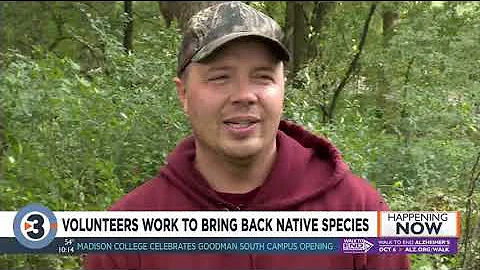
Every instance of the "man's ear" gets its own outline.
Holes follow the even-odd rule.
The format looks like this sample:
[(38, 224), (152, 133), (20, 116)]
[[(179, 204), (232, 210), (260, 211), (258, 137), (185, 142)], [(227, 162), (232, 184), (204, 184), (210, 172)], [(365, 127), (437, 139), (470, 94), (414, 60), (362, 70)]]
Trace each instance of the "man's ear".
[(181, 79), (177, 77), (176, 76), (173, 80), (175, 83), (178, 97), (182, 105), (183, 109), (185, 113), (188, 113), (188, 102), (186, 96), (186, 87), (185, 82)]

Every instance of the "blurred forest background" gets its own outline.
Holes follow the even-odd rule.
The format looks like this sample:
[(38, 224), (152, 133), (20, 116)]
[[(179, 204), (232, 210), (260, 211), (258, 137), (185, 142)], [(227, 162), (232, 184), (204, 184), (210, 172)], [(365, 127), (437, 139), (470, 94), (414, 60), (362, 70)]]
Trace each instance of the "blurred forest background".
[[(462, 210), (462, 239), (457, 256), (412, 255), (413, 269), (480, 269), (480, 4), (475, 2), (283, 2), (245, 2), (276, 18), (287, 34), (286, 43), (294, 55), (289, 68), (284, 117), (334, 141), (355, 173), (367, 179), (381, 191), (393, 210)], [(176, 55), (182, 29), (190, 15), (213, 2), (49, 2), (0, 2), (0, 210), (16, 210), (32, 202), (42, 203), (54, 211), (77, 210), (103, 210), (129, 191), (154, 175), (179, 140), (189, 134), (189, 127), (178, 103), (172, 79), (175, 73)], [(48, 255), (0, 255), (0, 269), (80, 269), (79, 258)]]

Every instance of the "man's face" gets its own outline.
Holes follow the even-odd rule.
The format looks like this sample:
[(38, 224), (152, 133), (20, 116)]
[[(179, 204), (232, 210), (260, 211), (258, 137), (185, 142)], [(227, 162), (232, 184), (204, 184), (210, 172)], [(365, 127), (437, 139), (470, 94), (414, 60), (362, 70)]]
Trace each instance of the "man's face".
[(283, 64), (274, 55), (269, 47), (263, 41), (251, 40), (234, 40), (217, 52), (207, 61), (200, 63), (191, 63), (184, 78), (175, 80), (180, 99), (191, 123), (193, 133), (199, 149), (235, 159), (247, 159), (266, 151), (271, 151), (275, 144), (275, 138), (282, 112), (284, 96), (284, 81)]

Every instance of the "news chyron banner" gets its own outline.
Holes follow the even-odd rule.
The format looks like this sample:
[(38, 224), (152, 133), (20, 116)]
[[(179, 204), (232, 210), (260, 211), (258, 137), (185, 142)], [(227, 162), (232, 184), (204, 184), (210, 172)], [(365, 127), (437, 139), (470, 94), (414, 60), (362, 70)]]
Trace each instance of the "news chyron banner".
[(263, 212), (241, 211), (90, 211), (62, 211), (54, 212), (44, 206), (37, 204), (30, 204), (17, 212), (9, 211), (0, 212), (0, 253), (49, 253), (65, 255), (92, 253), (103, 253), (202, 252), (255, 253), (321, 253), (354, 254), (358, 253), (373, 254), (456, 254), (460, 229), (460, 212), (438, 212), (350, 211), (269, 211)]

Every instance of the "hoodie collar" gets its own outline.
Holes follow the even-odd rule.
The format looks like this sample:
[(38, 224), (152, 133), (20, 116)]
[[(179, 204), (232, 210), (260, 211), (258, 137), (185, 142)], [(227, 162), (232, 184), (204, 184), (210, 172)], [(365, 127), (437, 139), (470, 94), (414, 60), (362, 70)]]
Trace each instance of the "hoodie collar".
[(259, 188), (258, 192), (249, 205), (239, 207), (226, 202), (211, 188), (206, 180), (194, 166), (195, 152), (195, 139), (191, 136), (183, 140), (167, 158), (167, 165), (160, 171), (160, 175), (164, 177), (172, 185), (179, 189), (199, 206), (199, 210), (216, 210), (223, 208), (250, 210), (286, 210), (293, 209), (307, 200), (320, 196), (325, 192), (332, 188), (342, 181), (348, 169), (347, 165), (342, 160), (340, 152), (327, 140), (307, 131), (297, 124), (282, 120), (277, 134), (277, 155), (271, 171), (263, 184)]

